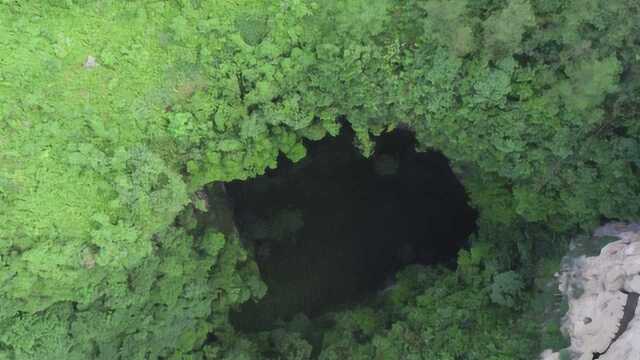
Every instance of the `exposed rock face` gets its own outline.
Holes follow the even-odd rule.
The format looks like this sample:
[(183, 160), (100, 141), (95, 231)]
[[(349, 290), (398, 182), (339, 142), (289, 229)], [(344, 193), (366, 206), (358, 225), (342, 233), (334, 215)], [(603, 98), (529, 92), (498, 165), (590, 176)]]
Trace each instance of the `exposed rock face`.
[[(640, 224), (610, 223), (596, 230), (593, 237), (589, 239), (577, 239), (572, 245), (571, 253), (563, 259), (562, 270), (558, 275), (560, 291), (567, 297), (569, 308), (563, 323), (563, 330), (570, 337), (571, 346), (561, 352), (568, 354), (570, 359), (589, 360), (595, 359), (606, 360), (640, 360), (640, 312), (637, 308), (640, 291)], [(585, 255), (587, 244), (593, 245), (599, 242), (608, 242), (596, 257)], [(560, 354), (547, 351), (541, 357), (546, 360), (561, 359)]]
[(84, 68), (87, 69), (93, 69), (97, 67), (98, 65), (96, 58), (92, 56), (88, 56), (83, 65)]

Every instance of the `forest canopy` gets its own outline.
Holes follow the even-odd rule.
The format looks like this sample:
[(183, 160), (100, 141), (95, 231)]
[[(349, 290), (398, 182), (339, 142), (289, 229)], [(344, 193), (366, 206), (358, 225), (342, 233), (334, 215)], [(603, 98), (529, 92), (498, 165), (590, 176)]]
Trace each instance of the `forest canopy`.
[[(543, 342), (554, 342), (553, 330), (528, 315), (536, 306), (524, 292), (537, 293), (567, 238), (576, 231), (589, 229), (605, 219), (637, 219), (640, 203), (638, 100), (640, 68), (640, 3), (626, 0), (243, 0), (101, 1), (67, 0), (22, 1), (1, 0), (0, 8), (0, 359), (305, 359), (315, 356), (325, 359), (531, 359)], [(252, 255), (243, 245), (228, 217), (207, 215), (196, 192), (207, 186), (209, 214), (224, 211), (224, 195), (215, 184), (254, 177), (276, 167), (279, 153), (296, 162), (306, 156), (305, 142), (338, 135), (344, 119), (356, 133), (356, 146), (366, 157), (373, 153), (375, 137), (398, 126), (413, 130), (421, 151), (435, 149), (447, 156), (480, 215), (471, 248), (460, 252), (457, 269), (409, 267), (398, 274), (398, 284), (383, 303), (331, 314), (333, 326), (325, 329), (302, 318), (263, 334), (240, 334), (228, 321), (228, 311), (267, 292)]]

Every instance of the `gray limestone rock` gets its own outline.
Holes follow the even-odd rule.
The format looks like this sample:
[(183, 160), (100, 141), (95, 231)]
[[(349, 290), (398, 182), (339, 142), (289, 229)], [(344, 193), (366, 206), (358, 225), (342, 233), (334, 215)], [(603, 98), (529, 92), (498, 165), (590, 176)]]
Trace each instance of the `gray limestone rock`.
[[(573, 354), (572, 359), (583, 360), (640, 360), (640, 313), (637, 309), (638, 299), (640, 295), (640, 224), (610, 223), (596, 230), (592, 239), (576, 239), (571, 247), (573, 250), (583, 248), (581, 241), (596, 243), (600, 239), (612, 238), (610, 242), (603, 247), (597, 256), (582, 255), (574, 251), (563, 259), (562, 270), (558, 275), (560, 291), (568, 298), (569, 309), (563, 320), (563, 331), (570, 337), (571, 345), (565, 352)], [(560, 360), (560, 354), (547, 350), (540, 357), (545, 360)]]
[(96, 58), (90, 55), (89, 55), (82, 66), (86, 69), (93, 69), (97, 67), (98, 65)]

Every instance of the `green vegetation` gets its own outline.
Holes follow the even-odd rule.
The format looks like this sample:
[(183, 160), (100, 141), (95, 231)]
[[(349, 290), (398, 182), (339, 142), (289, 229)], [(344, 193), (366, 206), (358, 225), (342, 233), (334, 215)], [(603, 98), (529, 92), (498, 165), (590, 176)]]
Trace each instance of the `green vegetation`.
[[(0, 0), (0, 359), (241, 359), (245, 358), (306, 359), (313, 353), (323, 359), (531, 359), (542, 324), (527, 315), (535, 305), (528, 302), (547, 272), (540, 259), (558, 255), (565, 235), (594, 225), (602, 218), (631, 219), (640, 213), (638, 97), (640, 68), (640, 7), (629, 0), (345, 0), (245, 0), (97, 1), (75, 0)], [(193, 209), (206, 207), (195, 192), (207, 184), (253, 177), (275, 166), (279, 152), (296, 161), (306, 156), (302, 139), (316, 140), (339, 133), (339, 118), (346, 118), (356, 132), (360, 151), (370, 156), (375, 135), (402, 124), (413, 129), (422, 149), (437, 148), (451, 160), (480, 212), (479, 235), (470, 251), (460, 254), (458, 271), (414, 268), (401, 272), (398, 286), (389, 293), (390, 303), (337, 312), (333, 326), (315, 325), (306, 333), (294, 322), (270, 333), (239, 336), (227, 321), (229, 310), (266, 292), (251, 254), (246, 252), (229, 220)], [(224, 200), (220, 194), (208, 199), (211, 214)], [(86, 60), (95, 57), (95, 68)]]

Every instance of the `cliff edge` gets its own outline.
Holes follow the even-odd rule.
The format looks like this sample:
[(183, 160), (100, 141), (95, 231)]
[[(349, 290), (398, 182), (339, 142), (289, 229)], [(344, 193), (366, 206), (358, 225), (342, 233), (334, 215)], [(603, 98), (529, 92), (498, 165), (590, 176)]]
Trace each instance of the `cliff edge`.
[[(577, 359), (582, 360), (640, 360), (640, 312), (637, 308), (640, 294), (640, 223), (627, 224), (623, 223), (610, 223), (597, 229), (591, 238), (576, 239), (571, 245), (570, 253), (563, 259), (561, 271), (557, 274), (559, 289), (568, 301), (568, 311), (563, 320), (563, 331), (570, 339), (571, 343), (570, 347), (554, 354), (550, 349), (541, 354), (543, 360)], [(604, 244), (598, 254), (589, 254), (589, 248), (598, 248)]]

